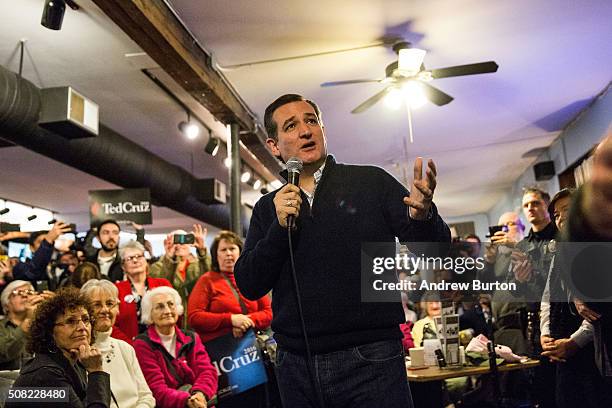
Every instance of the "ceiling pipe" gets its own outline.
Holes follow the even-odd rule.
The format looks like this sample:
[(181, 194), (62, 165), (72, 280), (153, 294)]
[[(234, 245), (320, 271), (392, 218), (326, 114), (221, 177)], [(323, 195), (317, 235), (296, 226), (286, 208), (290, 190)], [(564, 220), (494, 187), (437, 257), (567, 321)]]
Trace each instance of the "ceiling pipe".
[[(197, 219), (222, 229), (230, 229), (230, 213), (227, 205), (207, 205), (197, 200), (192, 193), (195, 179), (191, 174), (181, 168), (166, 161), (137, 144), (100, 123), (98, 137), (68, 140), (37, 125), (41, 107), (40, 89), (31, 83), (0, 65), (0, 137), (94, 176), (125, 188), (149, 188), (154, 204), (168, 207), (187, 216)], [(246, 224), (246, 220), (242, 218), (241, 223)]]

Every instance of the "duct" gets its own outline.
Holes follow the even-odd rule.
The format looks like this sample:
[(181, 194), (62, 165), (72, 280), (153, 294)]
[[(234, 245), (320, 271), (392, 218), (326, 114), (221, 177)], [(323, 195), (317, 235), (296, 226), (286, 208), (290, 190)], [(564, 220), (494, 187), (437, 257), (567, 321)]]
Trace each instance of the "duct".
[(98, 137), (69, 140), (38, 126), (38, 119), (41, 108), (40, 90), (31, 83), (0, 65), (0, 137), (99, 178), (125, 188), (149, 188), (154, 204), (165, 206), (186, 215), (223, 229), (229, 229), (229, 208), (224, 205), (207, 205), (197, 200), (192, 193), (195, 178), (183, 169), (166, 161), (101, 124)]

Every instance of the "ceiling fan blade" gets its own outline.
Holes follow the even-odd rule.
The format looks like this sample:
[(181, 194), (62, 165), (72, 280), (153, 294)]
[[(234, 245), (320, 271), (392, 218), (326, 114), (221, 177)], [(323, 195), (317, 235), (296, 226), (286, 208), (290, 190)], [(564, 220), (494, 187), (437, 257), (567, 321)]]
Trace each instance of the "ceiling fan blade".
[(368, 99), (351, 111), (351, 113), (355, 114), (360, 113), (368, 109), (375, 104), (386, 95), (388, 88), (389, 87), (385, 87), (385, 88)]
[(423, 91), (428, 99), (433, 103), (438, 106), (442, 106), (451, 102), (454, 98), (451, 96), (425, 82), (421, 82), (423, 87)]
[(383, 80), (377, 79), (354, 79), (356, 80), (335, 81), (329, 82), (325, 82), (320, 85), (322, 87), (328, 87), (332, 86), (343, 85), (361, 83), (381, 82)]
[(498, 69), (498, 65), (493, 61), (471, 64), (463, 65), (431, 70), (431, 74), (434, 79), (458, 76), (472, 75), (479, 74), (496, 72)]

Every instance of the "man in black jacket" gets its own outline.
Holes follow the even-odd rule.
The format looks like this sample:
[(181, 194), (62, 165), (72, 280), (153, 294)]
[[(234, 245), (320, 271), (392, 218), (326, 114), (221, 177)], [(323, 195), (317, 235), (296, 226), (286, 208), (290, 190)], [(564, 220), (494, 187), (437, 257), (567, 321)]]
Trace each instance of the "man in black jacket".
[[(362, 244), (369, 242), (394, 243), (396, 236), (402, 242), (450, 242), (450, 233), (432, 202), (436, 181), (436, 168), (432, 160), (427, 163), (426, 176), (422, 177), (422, 158), (415, 161), (415, 179), (411, 193), (388, 173), (377, 167), (339, 164), (328, 152), (320, 112), (315, 103), (290, 93), (280, 97), (267, 108), (264, 120), (268, 136), (267, 143), (273, 154), (284, 162), (295, 156), (304, 162), (298, 186), (289, 184), (261, 198), (255, 206), (244, 249), (235, 267), (236, 280), (242, 294), (250, 299), (257, 299), (273, 290), (273, 328), (278, 345), (277, 359), (278, 381), (284, 405), (294, 407), (320, 407), (331, 403), (335, 406), (368, 406), (411, 407), (412, 403), (408, 386), (399, 326), (405, 320), (401, 303), (362, 303), (360, 277)], [(291, 269), (287, 223), (288, 215), (296, 216), (296, 229), (292, 233), (294, 258), (308, 343), (303, 338)], [(313, 361), (307, 361), (308, 349), (313, 352)]]
[(124, 274), (121, 265), (121, 261), (118, 250), (119, 246), (120, 234), (121, 229), (118, 223), (114, 220), (109, 219), (104, 221), (98, 226), (96, 236), (102, 247), (88, 257), (88, 261), (98, 265), (100, 269), (101, 274), (113, 282), (124, 280), (123, 279)]

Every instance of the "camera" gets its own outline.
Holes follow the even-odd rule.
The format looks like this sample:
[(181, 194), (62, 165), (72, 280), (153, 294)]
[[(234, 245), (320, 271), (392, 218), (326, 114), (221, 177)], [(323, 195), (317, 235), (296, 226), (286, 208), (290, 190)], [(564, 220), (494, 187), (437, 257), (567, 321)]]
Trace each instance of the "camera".
[(488, 238), (489, 238), (494, 235), (495, 235), (496, 232), (502, 231), (507, 232), (507, 230), (506, 226), (502, 225), (496, 225), (494, 226), (489, 226), (489, 234), (485, 236)]
[(194, 234), (189, 233), (191, 234), (174, 234), (173, 239), (173, 243), (176, 244), (194, 244), (195, 240)]

